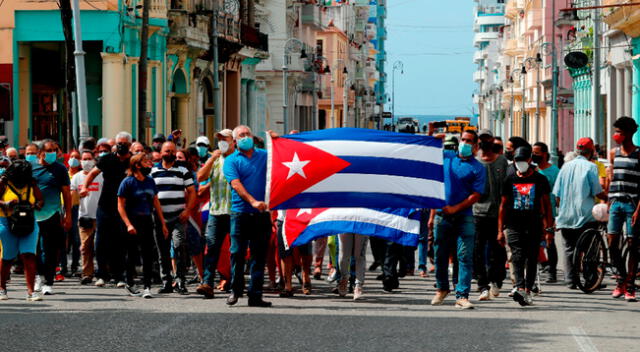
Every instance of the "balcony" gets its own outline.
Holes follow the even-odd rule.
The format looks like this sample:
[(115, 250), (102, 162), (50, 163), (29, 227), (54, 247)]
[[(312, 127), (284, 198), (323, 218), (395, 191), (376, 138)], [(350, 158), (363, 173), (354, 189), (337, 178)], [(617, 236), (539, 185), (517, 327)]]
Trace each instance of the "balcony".
[(323, 28), (323, 11), (320, 10), (320, 7), (312, 4), (305, 4), (302, 8), (302, 12), (301, 21), (303, 25), (314, 27), (315, 29), (322, 30)]
[(524, 9), (525, 5), (525, 0), (506, 0), (508, 1), (505, 7), (505, 16), (509, 18), (514, 18), (518, 16), (520, 11)]
[(260, 31), (253, 27), (243, 24), (241, 27), (241, 42), (243, 45), (248, 46), (261, 51), (268, 52), (268, 35), (260, 32)]
[(483, 71), (476, 71), (475, 73), (474, 71), (473, 78), (474, 82), (481, 82), (486, 80), (486, 73)]
[(373, 23), (368, 23), (366, 26), (366, 35), (365, 35), (368, 40), (372, 40), (375, 39), (376, 36), (378, 31), (377, 29), (377, 25)]
[(209, 17), (205, 16), (190, 14), (183, 10), (177, 10), (173, 9), (168, 11), (169, 34), (168, 37), (169, 44), (183, 44), (196, 49), (208, 50), (210, 45), (209, 40), (209, 25), (208, 27)]
[(474, 46), (479, 47), (480, 43), (487, 42), (498, 39), (499, 33), (497, 32), (479, 32), (481, 33), (476, 33), (473, 40)]
[(524, 50), (524, 45), (522, 41), (518, 39), (509, 39), (504, 42), (503, 51), (504, 54), (510, 56), (515, 56), (523, 52)]
[(487, 55), (485, 50), (479, 50), (474, 53), (474, 55), (473, 62), (477, 64), (478, 63), (486, 58)]
[(150, 0), (151, 6), (149, 10), (149, 16), (153, 18), (167, 18), (167, 7), (166, 0)]
[(217, 20), (217, 31), (218, 37), (232, 43), (240, 43), (240, 27), (241, 27), (239, 19), (232, 15), (223, 13), (219, 13)]
[(531, 32), (537, 29), (541, 29), (543, 24), (542, 9), (540, 8), (530, 9), (526, 14), (526, 28), (527, 32)]

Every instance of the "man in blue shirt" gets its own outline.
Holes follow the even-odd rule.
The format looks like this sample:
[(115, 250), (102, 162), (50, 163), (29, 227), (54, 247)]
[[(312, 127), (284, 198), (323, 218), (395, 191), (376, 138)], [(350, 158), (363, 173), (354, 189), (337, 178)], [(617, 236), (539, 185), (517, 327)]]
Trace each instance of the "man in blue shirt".
[(473, 268), (473, 257), (475, 237), (475, 228), (472, 207), (481, 197), (485, 187), (486, 177), (485, 167), (474, 157), (478, 144), (478, 135), (472, 131), (467, 131), (462, 134), (457, 154), (453, 151), (445, 150), (443, 163), (444, 173), (446, 206), (438, 211), (434, 210), (435, 216), (432, 226), (434, 226), (434, 243), (437, 292), (431, 302), (432, 305), (441, 305), (449, 292), (449, 282), (448, 277), (449, 257), (453, 248), (457, 248), (457, 255), (459, 263), (459, 278), (456, 287), (456, 308), (469, 309), (474, 307), (468, 299)]
[(561, 169), (553, 189), (553, 195), (559, 199), (559, 209), (556, 221), (556, 228), (560, 229), (563, 239), (565, 255), (565, 284), (571, 289), (576, 289), (576, 282), (577, 278), (572, 259), (575, 251), (576, 242), (581, 234), (587, 229), (597, 227), (597, 223), (592, 214), (592, 210), (596, 196), (602, 199), (607, 198), (599, 182), (597, 166), (589, 160), (595, 152), (593, 141), (586, 136), (578, 141), (576, 149), (578, 157), (565, 165)]
[(231, 212), (231, 249), (231, 284), (232, 292), (227, 301), (227, 305), (234, 305), (242, 295), (244, 288), (244, 271), (246, 251), (248, 246), (251, 252), (250, 265), (251, 278), (248, 288), (249, 306), (260, 307), (270, 307), (272, 303), (262, 300), (265, 261), (269, 238), (271, 233), (271, 218), (265, 201), (267, 161), (267, 150), (254, 148), (252, 132), (248, 126), (239, 125), (233, 131), (233, 137), (239, 150), (226, 158), (223, 169), (225, 177), (232, 187)]

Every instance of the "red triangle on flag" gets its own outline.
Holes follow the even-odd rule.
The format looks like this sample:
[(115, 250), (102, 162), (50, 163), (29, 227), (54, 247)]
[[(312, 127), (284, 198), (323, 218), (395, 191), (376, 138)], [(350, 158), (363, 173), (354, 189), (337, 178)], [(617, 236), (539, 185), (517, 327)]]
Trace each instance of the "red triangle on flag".
[(271, 140), (271, 167), (269, 197), (268, 201), (271, 209), (336, 173), (348, 167), (350, 163), (334, 155), (302, 142), (296, 141), (283, 137)]
[(290, 209), (286, 211), (283, 234), (287, 247), (291, 246), (300, 235), (306, 228), (311, 220), (328, 209), (330, 208), (314, 208), (312, 209)]

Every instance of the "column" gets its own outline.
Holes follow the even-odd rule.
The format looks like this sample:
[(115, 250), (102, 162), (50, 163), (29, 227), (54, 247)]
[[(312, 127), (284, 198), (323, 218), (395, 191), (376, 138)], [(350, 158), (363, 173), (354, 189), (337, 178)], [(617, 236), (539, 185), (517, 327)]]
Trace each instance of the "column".
[[(630, 114), (626, 116), (631, 116), (636, 122), (640, 122), (640, 90), (631, 88), (636, 87), (640, 84), (640, 59), (632, 60), (633, 64), (632, 68), (633, 70), (633, 79), (628, 81), (626, 81), (628, 85), (630, 91), (632, 91), (632, 95), (630, 100), (625, 106), (630, 112)], [(640, 143), (640, 134), (636, 133), (634, 136), (634, 143)]]
[(15, 125), (14, 126), (13, 136), (18, 139), (13, 141), (14, 144), (25, 145), (30, 139), (29, 131), (31, 124), (31, 116), (30, 112), (31, 100), (31, 47), (27, 44), (19, 44), (19, 61), (14, 63), (14, 65), (18, 65), (18, 91), (13, 92), (14, 95), (18, 95), (19, 106), (16, 106), (16, 112), (19, 111), (19, 116), (14, 112)]
[(605, 127), (606, 125), (605, 134), (605, 141), (608, 149), (612, 146), (612, 125), (616, 118), (617, 113), (619, 96), (618, 92), (618, 70), (614, 67), (609, 67), (609, 73), (607, 103), (607, 109)]
[(102, 135), (106, 137), (113, 138), (119, 132), (123, 130), (130, 130), (130, 124), (126, 126), (125, 119), (124, 105), (125, 94), (124, 79), (125, 81), (124, 55), (117, 53), (101, 53), (102, 61)]
[[(178, 128), (183, 130), (183, 132), (187, 133), (192, 130), (191, 125), (189, 122), (189, 106), (190, 98), (188, 95), (184, 95), (176, 95), (177, 101), (177, 124)], [(188, 136), (187, 138), (188, 142), (190, 140)]]
[(624, 68), (615, 68), (615, 88), (616, 86), (615, 93), (615, 107), (616, 119), (624, 114), (625, 110), (624, 103), (625, 105), (625, 98), (626, 94), (625, 85), (625, 80)]
[(635, 97), (632, 89), (634, 81), (632, 78), (635, 75), (632, 75), (632, 69), (636, 73), (635, 77), (637, 77), (638, 70), (637, 69), (637, 60), (633, 60), (633, 66), (625, 66), (624, 71), (624, 90), (625, 94), (624, 101), (624, 116), (632, 116), (632, 107), (635, 102)]

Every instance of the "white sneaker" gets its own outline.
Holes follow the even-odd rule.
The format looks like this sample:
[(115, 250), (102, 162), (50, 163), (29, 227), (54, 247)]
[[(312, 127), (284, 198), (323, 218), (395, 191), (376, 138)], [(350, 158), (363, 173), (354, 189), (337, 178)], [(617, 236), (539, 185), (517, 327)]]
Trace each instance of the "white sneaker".
[(481, 301), (488, 301), (492, 298), (491, 297), (489, 290), (483, 290), (480, 295), (478, 300)]
[(125, 282), (123, 281), (118, 281), (116, 285), (117, 288), (123, 288), (127, 286)]
[(36, 275), (35, 278), (34, 291), (38, 292), (42, 290), (42, 279), (40, 275)]
[(490, 292), (493, 297), (498, 297), (500, 294), (500, 288), (495, 284), (491, 284)]
[(29, 295), (29, 294), (27, 295), (26, 300), (30, 302), (41, 301), (43, 300), (42, 296), (37, 292), (33, 292), (33, 293)]
[(474, 305), (466, 298), (461, 298), (457, 300), (456, 299), (455, 307), (459, 309), (474, 309)]
[(42, 285), (42, 294), (45, 295), (53, 295), (54, 293), (52, 287), (53, 286), (46, 285)]
[(326, 280), (328, 281), (326, 282), (332, 283), (336, 281), (337, 280), (337, 276), (338, 274), (336, 269), (331, 269), (331, 271)]
[(101, 278), (100, 278), (95, 282), (95, 286), (100, 287), (104, 287), (105, 285), (105, 281)]
[(510, 292), (508, 295), (510, 297), (514, 297), (514, 295), (518, 290), (518, 289), (514, 287)]
[(9, 298), (7, 294), (7, 291), (4, 289), (0, 289), (0, 300), (8, 300)]
[(142, 298), (148, 299), (153, 298), (150, 288), (145, 288), (142, 294)]
[(363, 290), (361, 285), (357, 283), (354, 289), (354, 293), (353, 298), (354, 300), (358, 300), (362, 298), (363, 294)]
[(527, 292), (525, 295), (525, 303), (528, 305), (533, 305), (533, 296), (531, 292)]

